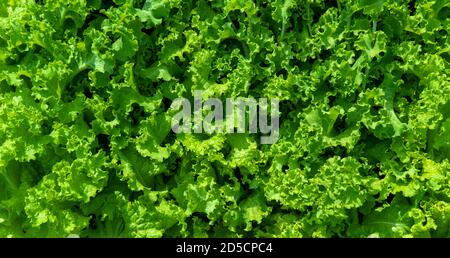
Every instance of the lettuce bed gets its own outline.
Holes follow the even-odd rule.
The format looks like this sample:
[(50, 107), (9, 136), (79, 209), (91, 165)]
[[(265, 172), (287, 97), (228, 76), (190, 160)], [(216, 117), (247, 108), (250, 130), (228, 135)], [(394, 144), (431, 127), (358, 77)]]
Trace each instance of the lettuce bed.
[[(445, 0), (346, 0), (334, 1), (312, 0), (217, 0), (213, 1), (155, 0), (1, 0), (0, 5), (0, 237), (65, 237), (71, 235), (86, 237), (450, 237), (450, 42), (448, 37), (450, 25), (450, 2)], [(260, 97), (280, 99), (280, 139), (273, 145), (260, 145), (256, 134), (174, 134), (169, 128), (174, 111), (169, 106), (176, 97), (192, 98), (193, 90), (202, 90), (210, 97)]]

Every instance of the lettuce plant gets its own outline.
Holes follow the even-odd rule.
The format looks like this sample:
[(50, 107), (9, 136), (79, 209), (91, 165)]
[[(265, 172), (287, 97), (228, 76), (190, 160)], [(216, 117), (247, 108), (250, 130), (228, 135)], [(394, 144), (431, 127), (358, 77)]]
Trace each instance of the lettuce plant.
[[(444, 0), (104, 0), (1, 0), (0, 5), (0, 237), (64, 237), (76, 235), (83, 237), (450, 237), (450, 205), (450, 1)], [(197, 89), (214, 98), (254, 97), (280, 100), (280, 138), (273, 144), (259, 144), (260, 134), (174, 134), (169, 123), (177, 111), (170, 107), (175, 98), (191, 99)]]

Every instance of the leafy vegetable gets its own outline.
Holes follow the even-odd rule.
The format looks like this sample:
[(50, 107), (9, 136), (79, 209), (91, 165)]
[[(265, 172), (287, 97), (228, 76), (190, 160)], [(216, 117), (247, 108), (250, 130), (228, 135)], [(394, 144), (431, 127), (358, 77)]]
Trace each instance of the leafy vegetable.
[[(112, 0), (9, 0), (0, 2), (0, 236), (7, 237), (235, 237), (450, 237), (450, 79), (450, 2), (445, 0), (341, 0), (335, 1), (313, 0)], [(279, 141), (271, 145), (261, 145), (254, 134), (173, 134), (169, 124), (176, 111), (168, 106), (178, 97), (193, 98), (194, 90), (202, 90), (206, 96), (222, 99), (230, 97), (279, 98), (281, 122)]]

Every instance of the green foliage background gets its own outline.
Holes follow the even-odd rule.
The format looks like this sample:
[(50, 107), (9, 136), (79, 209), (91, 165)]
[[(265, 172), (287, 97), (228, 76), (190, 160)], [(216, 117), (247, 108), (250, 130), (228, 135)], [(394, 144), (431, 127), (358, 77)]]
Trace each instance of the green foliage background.
[[(1, 0), (0, 5), (0, 237), (64, 237), (75, 234), (85, 237), (433, 237), (450, 237), (450, 42), (448, 36), (450, 25), (450, 2), (446, 0), (342, 0), (338, 1), (308, 0), (189, 0)], [(263, 97), (280, 99), (281, 118), (280, 139), (274, 145), (260, 145), (258, 134), (175, 135), (170, 130), (170, 121), (175, 112), (169, 108), (172, 100), (180, 96), (191, 98), (194, 90), (204, 90), (206, 97)]]

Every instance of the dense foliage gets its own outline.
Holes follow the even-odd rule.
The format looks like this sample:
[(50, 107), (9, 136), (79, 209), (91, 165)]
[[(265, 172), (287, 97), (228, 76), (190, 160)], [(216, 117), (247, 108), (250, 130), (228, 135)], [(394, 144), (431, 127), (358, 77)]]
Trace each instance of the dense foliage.
[[(65, 237), (73, 234), (85, 237), (391, 237), (450, 237), (450, 46), (450, 2), (446, 0), (272, 0), (1, 0), (0, 5), (0, 237)], [(203, 90), (207, 97), (253, 97), (280, 98), (280, 139), (273, 145), (260, 145), (256, 134), (174, 134), (169, 127), (175, 111), (170, 108), (171, 101), (180, 96), (191, 98), (194, 90)]]

